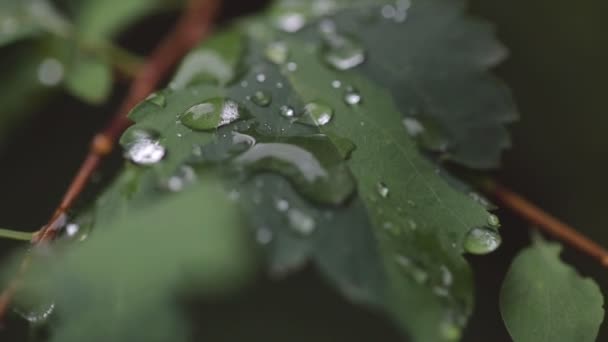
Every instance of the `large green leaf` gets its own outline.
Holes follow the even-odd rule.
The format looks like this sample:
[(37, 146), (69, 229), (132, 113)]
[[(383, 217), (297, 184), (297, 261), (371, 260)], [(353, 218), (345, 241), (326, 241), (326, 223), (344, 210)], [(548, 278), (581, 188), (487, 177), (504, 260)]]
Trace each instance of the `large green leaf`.
[(500, 299), (500, 309), (507, 328), (515, 342), (526, 342), (595, 341), (600, 326), (604, 318), (603, 297), (598, 285), (591, 279), (583, 278), (570, 266), (563, 263), (559, 257), (561, 245), (544, 241), (541, 237), (537, 237), (532, 246), (522, 251), (513, 262), (502, 287)]

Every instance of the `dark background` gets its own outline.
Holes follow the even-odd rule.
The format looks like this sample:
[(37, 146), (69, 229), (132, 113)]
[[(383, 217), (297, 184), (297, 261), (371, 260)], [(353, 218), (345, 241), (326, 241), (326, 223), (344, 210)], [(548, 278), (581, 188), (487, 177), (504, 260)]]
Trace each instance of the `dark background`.
[[(606, 153), (608, 122), (607, 104), (608, 54), (608, 2), (600, 0), (474, 0), (470, 11), (495, 23), (499, 37), (511, 49), (511, 57), (496, 70), (513, 90), (522, 115), (521, 121), (512, 126), (514, 146), (505, 156), (503, 166), (495, 175), (501, 181), (602, 244), (608, 247), (608, 233), (606, 226), (608, 157)], [(0, 146), (0, 226), (34, 231), (48, 218), (87, 151), (89, 138), (104, 124), (124, 93), (125, 87), (118, 86), (112, 100), (105, 107), (93, 108), (66, 97), (58, 97), (33, 116), (31, 120), (14, 131), (6, 144)], [(390, 326), (375, 315), (353, 307), (340, 299), (311, 269), (280, 284), (269, 284), (262, 280), (260, 286), (228, 302), (188, 305), (194, 312), (197, 335), (216, 341), (227, 333), (236, 341), (255, 336), (268, 341), (394, 341), (399, 339)], [(502, 248), (490, 256), (470, 258), (476, 273), (477, 308), (465, 336), (464, 341), (510, 341), (500, 318), (498, 307), (498, 291), (510, 262), (519, 249), (529, 242), (529, 225), (504, 210), (499, 210), (504, 241)], [(175, 17), (168, 15), (147, 19), (120, 38), (124, 45), (143, 53), (150, 50)], [(592, 259), (567, 248), (563, 256), (585, 275), (592, 276), (608, 295), (608, 272)], [(266, 2), (262, 0), (226, 0), (224, 19), (259, 8)], [(0, 332), (0, 341), (25, 341), (24, 325), (13, 317), (8, 323), (10, 328)], [(16, 244), (0, 240), (0, 255), (8, 253)], [(605, 323), (598, 341), (608, 340), (608, 330)]]

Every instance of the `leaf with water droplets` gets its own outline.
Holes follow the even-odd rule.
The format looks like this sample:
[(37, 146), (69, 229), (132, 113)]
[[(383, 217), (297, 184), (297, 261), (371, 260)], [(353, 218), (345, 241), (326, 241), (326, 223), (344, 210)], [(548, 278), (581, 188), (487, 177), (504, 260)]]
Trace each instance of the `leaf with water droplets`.
[(500, 296), (500, 309), (507, 329), (515, 342), (568, 342), (572, 341), (589, 342), (595, 341), (604, 316), (603, 303), (604, 299), (598, 285), (591, 279), (582, 277), (575, 270), (560, 259), (561, 245), (545, 241), (541, 236), (535, 236), (533, 245), (523, 250), (514, 260), (503, 283)]

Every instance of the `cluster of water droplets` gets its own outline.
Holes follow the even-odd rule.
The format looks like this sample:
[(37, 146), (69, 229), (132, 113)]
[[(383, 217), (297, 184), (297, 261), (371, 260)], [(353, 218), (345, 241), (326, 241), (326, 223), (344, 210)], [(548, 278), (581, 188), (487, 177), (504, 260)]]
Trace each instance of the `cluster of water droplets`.
[(409, 10), (411, 6), (411, 0), (397, 0), (392, 4), (387, 4), (381, 7), (380, 12), (383, 18), (399, 23), (406, 21)]

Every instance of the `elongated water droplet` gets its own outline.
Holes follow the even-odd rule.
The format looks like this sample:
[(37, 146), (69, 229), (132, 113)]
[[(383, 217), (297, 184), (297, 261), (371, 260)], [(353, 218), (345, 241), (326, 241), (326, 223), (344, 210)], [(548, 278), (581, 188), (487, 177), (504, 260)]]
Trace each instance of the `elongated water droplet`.
[(293, 118), (295, 115), (295, 111), (292, 107), (288, 106), (281, 106), (279, 110), (281, 116), (282, 116), (286, 118)]
[(495, 215), (494, 214), (490, 214), (488, 217), (488, 223), (491, 227), (496, 228), (500, 226), (500, 222), (499, 218)]
[(297, 121), (301, 123), (313, 126), (323, 126), (329, 123), (332, 119), (334, 114), (334, 110), (329, 106), (319, 102), (312, 102), (305, 106), (303, 114)]
[(381, 197), (386, 198), (389, 196), (390, 191), (388, 187), (383, 182), (379, 182), (376, 184), (376, 188), (378, 193)]
[(166, 105), (166, 98), (162, 93), (156, 92), (151, 94), (146, 98), (147, 101), (156, 105), (160, 107), (165, 107)]
[(348, 37), (336, 34), (330, 34), (325, 36), (326, 44), (322, 55), (325, 62), (330, 66), (338, 70), (349, 70), (361, 64), (365, 61), (365, 51), (361, 44), (360, 44), (353, 39)]
[(123, 143), (125, 146), (125, 157), (135, 164), (146, 166), (155, 164), (161, 161), (166, 156), (166, 148), (160, 144), (159, 139), (158, 141), (160, 135), (155, 131), (139, 129), (133, 129), (128, 131), (122, 139)]
[(502, 241), (500, 236), (498, 232), (489, 228), (483, 227), (481, 228), (475, 228), (469, 231), (465, 239), (464, 246), (465, 249), (468, 253), (481, 255), (490, 253), (496, 250), (500, 245)]
[(209, 131), (229, 124), (244, 117), (244, 111), (240, 108), (236, 102), (222, 98), (214, 98), (193, 106), (188, 109), (180, 118), (181, 123), (194, 130), (203, 131)]
[(362, 100), (360, 93), (356, 90), (352, 88), (348, 88), (344, 96), (344, 100), (347, 105), (354, 106), (360, 104)]
[(291, 228), (298, 233), (304, 235), (309, 235), (313, 233), (316, 227), (316, 223), (314, 219), (309, 215), (298, 209), (290, 209), (287, 214), (288, 220)]
[(271, 94), (265, 91), (259, 90), (261, 91), (256, 91), (252, 97), (251, 96), (251, 101), (257, 105), (262, 107), (266, 107), (270, 105), (272, 101), (272, 99)]
[(265, 53), (267, 58), (272, 62), (278, 65), (284, 64), (287, 60), (289, 56), (289, 50), (286, 43), (278, 41), (279, 42), (274, 42), (269, 44), (266, 49)]

